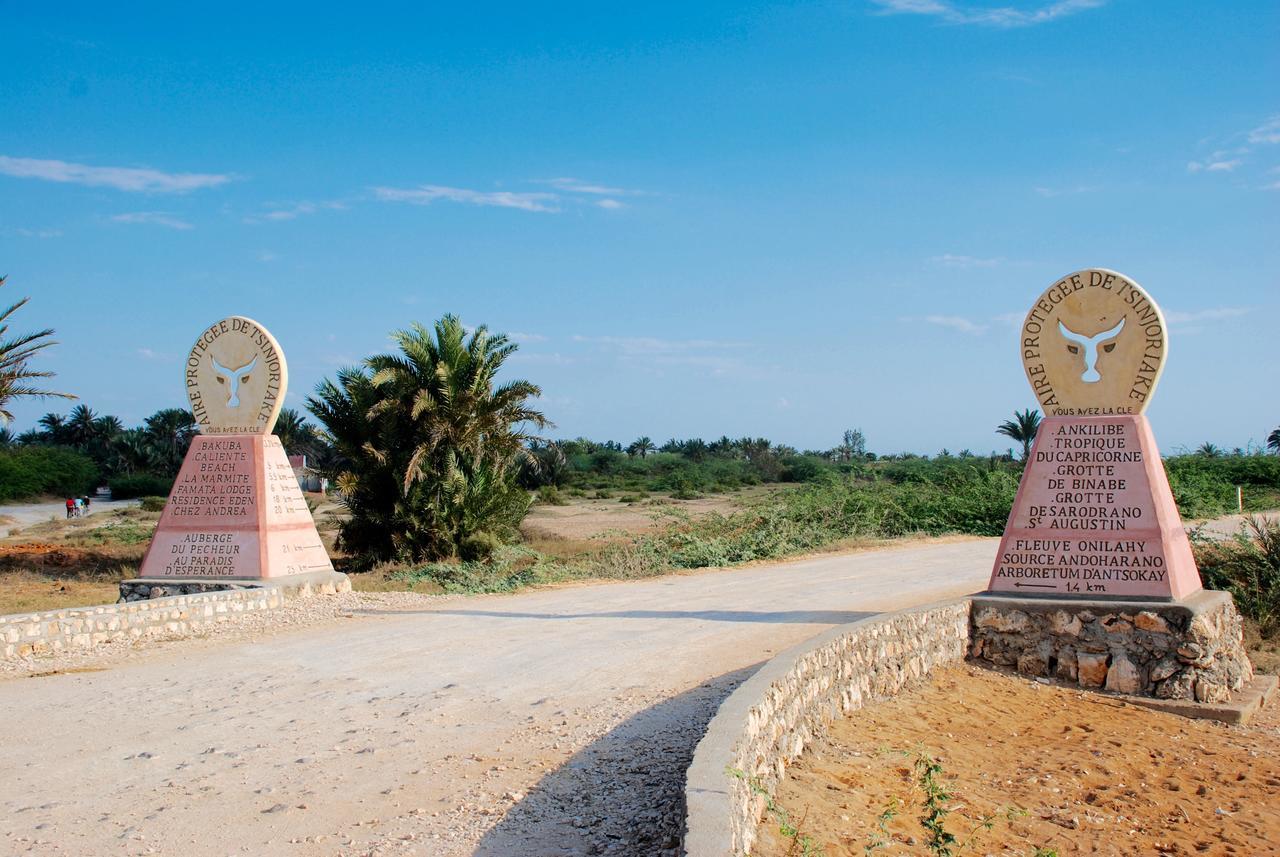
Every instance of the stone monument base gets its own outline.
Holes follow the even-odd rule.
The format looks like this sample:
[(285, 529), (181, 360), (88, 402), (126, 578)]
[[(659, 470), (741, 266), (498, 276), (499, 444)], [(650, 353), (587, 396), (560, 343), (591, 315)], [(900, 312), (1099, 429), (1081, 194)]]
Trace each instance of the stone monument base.
[(1228, 592), (1200, 590), (1178, 601), (1094, 601), (1075, 599), (1025, 599), (996, 595), (981, 595), (973, 597), (969, 659), (1017, 669), (1023, 675), (1053, 678), (1079, 687), (1164, 700), (1222, 704), (1252, 683), (1254, 673), (1244, 647), (1242, 620)]
[(309, 573), (254, 580), (225, 580), (165, 578), (140, 578), (122, 581), (119, 586), (120, 592), (119, 603), (141, 601), (157, 598), (200, 593), (246, 589), (271, 589), (278, 590), (287, 597), (308, 597), (314, 595), (328, 595), (351, 591), (352, 587), (347, 575), (334, 571), (318, 571)]

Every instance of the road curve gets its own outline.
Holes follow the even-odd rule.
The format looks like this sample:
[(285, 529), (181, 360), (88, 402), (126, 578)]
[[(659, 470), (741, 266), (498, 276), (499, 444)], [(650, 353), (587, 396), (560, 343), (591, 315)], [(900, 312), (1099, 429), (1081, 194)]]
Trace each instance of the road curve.
[(678, 784), (693, 745), (721, 698), (769, 656), (830, 626), (883, 611), (984, 589), (997, 545), (993, 539), (914, 544), (750, 568), (423, 603), (423, 610), (372, 609), (327, 624), (246, 643), (176, 644), (112, 669), (0, 681), (0, 853), (130, 855), (528, 854), (673, 853), (679, 823)]

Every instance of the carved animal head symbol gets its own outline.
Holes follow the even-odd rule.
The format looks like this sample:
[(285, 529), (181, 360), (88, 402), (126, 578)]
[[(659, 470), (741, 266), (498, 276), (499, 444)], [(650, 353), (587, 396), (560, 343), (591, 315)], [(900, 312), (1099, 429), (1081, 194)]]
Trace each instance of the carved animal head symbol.
[(1085, 369), (1081, 376), (1081, 380), (1087, 383), (1095, 383), (1102, 379), (1096, 367), (1098, 359), (1098, 351), (1100, 344), (1104, 353), (1110, 353), (1116, 347), (1116, 343), (1108, 341), (1115, 339), (1126, 325), (1123, 317), (1113, 328), (1090, 337), (1070, 331), (1060, 320), (1058, 326), (1061, 334), (1069, 343), (1066, 348), (1073, 354), (1077, 354), (1084, 348), (1084, 363)]
[(250, 376), (257, 363), (256, 355), (251, 362), (237, 369), (228, 369), (220, 364), (211, 353), (211, 361), (216, 373), (215, 377), (219, 383), (228, 385), (229, 389), (228, 406), (234, 408), (239, 406), (240, 402), (238, 393), (240, 384), (249, 381)]

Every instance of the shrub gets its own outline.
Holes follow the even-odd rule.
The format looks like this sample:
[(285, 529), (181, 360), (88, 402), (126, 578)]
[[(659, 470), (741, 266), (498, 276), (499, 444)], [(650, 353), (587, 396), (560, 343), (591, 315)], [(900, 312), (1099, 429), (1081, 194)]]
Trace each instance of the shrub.
[(153, 512), (162, 512), (166, 504), (166, 498), (161, 496), (145, 496), (141, 498), (140, 507), (142, 511)]
[(567, 505), (568, 501), (564, 498), (556, 486), (552, 485), (544, 485), (536, 491), (537, 502), (549, 505), (562, 506)]
[(1231, 593), (1237, 606), (1244, 615), (1258, 622), (1262, 635), (1267, 636), (1280, 632), (1280, 522), (1256, 517), (1250, 519), (1234, 538), (1227, 540), (1193, 538), (1193, 546), (1203, 582), (1207, 588), (1227, 590)]
[(156, 497), (163, 496), (167, 497), (173, 486), (175, 477), (148, 473), (139, 473), (131, 475), (115, 477), (109, 482), (112, 498), (117, 500), (130, 499), (142, 497)]
[(24, 446), (0, 451), (0, 501), (15, 500), (42, 495), (53, 495), (62, 497), (86, 495), (97, 487), (98, 469), (89, 457), (69, 449), (41, 446)]

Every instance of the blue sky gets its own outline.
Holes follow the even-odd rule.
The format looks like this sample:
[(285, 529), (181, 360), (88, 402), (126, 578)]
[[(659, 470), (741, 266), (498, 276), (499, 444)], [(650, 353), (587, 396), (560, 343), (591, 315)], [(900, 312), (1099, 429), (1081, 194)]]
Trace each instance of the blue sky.
[[(861, 426), (873, 451), (1006, 448), (992, 426), (1033, 401), (1016, 354), (1016, 324), (1037, 295), (1062, 274), (1086, 266), (1112, 267), (1138, 280), (1163, 306), (1172, 326), (1169, 364), (1150, 412), (1162, 447), (1257, 442), (1280, 423), (1276, 321), (1280, 298), (1280, 7), (1273, 2), (853, 0), (815, 3), (451, 4), (416, 11), (376, 4), (145, 5), (0, 3), (7, 53), (0, 72), (0, 267), (10, 278), (0, 298), (31, 297), (17, 327), (54, 326), (61, 344), (39, 362), (91, 407), (135, 423), (158, 407), (184, 404), (180, 359), (205, 325), (230, 313), (252, 316), (273, 331), (289, 357), (291, 406), (337, 368), (387, 347), (388, 331), (451, 311), (520, 340), (510, 373), (540, 383), (556, 437), (765, 436), (802, 447), (830, 448), (846, 427)], [(62, 403), (35, 401), (15, 407), (19, 431)]]

